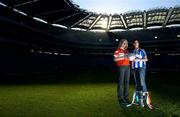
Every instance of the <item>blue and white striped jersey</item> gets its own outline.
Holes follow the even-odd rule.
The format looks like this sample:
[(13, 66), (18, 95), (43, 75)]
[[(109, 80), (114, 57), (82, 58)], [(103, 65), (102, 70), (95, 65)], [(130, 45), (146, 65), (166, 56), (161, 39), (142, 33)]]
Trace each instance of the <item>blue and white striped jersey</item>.
[[(146, 58), (144, 57), (147, 56), (147, 55), (144, 49), (137, 49), (133, 50), (132, 54), (134, 55), (132, 56), (136, 56), (134, 57), (138, 59), (142, 59)], [(137, 68), (146, 68), (146, 62), (144, 61), (139, 60), (141, 61), (133, 61), (132, 64), (132, 69)]]

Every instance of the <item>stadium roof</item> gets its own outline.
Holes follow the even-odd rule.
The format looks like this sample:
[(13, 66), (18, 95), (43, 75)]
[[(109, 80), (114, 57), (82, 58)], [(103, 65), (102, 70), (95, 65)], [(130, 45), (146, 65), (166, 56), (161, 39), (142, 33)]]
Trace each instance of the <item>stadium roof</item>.
[(158, 8), (145, 11), (138, 11), (130, 12), (122, 14), (123, 13), (112, 14), (114, 15), (108, 14), (104, 14), (92, 12), (82, 9), (71, 1), (70, 0), (54, 1), (48, 2), (50, 1), (40, 0), (20, 0), (16, 1), (8, 0), (1, 0), (0, 4), (0, 8), (5, 7), (19, 13), (19, 14), (24, 15), (40, 22), (63, 28), (69, 28), (74, 30), (93, 31), (118, 31), (138, 29), (158, 28), (172, 26), (180, 26), (180, 8), (179, 6), (167, 8)]

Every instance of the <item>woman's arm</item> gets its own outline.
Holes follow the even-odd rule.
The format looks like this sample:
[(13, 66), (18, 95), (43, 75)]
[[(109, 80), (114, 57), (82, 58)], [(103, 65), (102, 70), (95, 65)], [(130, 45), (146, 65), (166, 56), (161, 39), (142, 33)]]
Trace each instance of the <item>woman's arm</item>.
[(125, 55), (124, 53), (118, 53), (120, 52), (114, 54), (114, 60), (115, 62), (121, 60), (123, 60)]
[(141, 61), (147, 62), (148, 60), (147, 56), (145, 56), (143, 60), (142, 58)]
[(144, 58), (137, 58), (133, 61), (139, 62), (140, 61), (147, 62), (148, 60), (147, 55), (144, 49), (140, 50), (142, 51), (143, 57)]
[(146, 55), (143, 59), (137, 58), (134, 59), (135, 62), (143, 61), (146, 62), (148, 61), (148, 59)]

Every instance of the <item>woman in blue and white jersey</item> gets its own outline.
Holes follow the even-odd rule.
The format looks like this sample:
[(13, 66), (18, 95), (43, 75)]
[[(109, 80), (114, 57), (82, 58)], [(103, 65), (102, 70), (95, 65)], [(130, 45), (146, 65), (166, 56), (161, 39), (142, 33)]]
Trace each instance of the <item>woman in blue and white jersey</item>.
[(134, 40), (133, 43), (134, 50), (133, 50), (131, 54), (133, 55), (130, 55), (134, 57), (133, 58), (131, 61), (132, 61), (131, 63), (132, 73), (135, 80), (136, 87), (136, 91), (140, 93), (141, 94), (139, 94), (142, 101), (140, 104), (142, 106), (144, 106), (143, 101), (143, 94), (147, 93), (147, 89), (146, 82), (145, 77), (146, 79), (146, 63), (148, 60), (147, 55), (144, 49), (140, 48), (140, 44), (138, 40)]

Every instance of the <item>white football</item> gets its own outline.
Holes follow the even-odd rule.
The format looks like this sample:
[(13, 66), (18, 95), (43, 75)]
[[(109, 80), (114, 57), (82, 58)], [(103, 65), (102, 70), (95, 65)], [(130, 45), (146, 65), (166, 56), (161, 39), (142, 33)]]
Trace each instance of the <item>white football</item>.
[(134, 55), (130, 55), (129, 58), (130, 61), (132, 61), (136, 58), (135, 57)]

